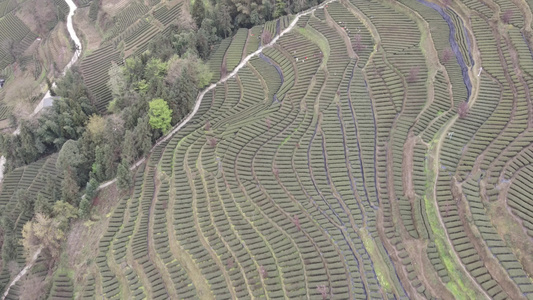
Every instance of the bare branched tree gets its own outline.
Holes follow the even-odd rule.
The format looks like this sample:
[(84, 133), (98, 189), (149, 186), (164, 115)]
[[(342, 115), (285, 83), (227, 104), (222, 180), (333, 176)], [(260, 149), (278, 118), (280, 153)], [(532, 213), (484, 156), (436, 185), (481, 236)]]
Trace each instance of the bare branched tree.
[(459, 117), (463, 119), (466, 118), (469, 112), (469, 107), (467, 102), (466, 101), (462, 101), (458, 106), (457, 110)]
[(298, 230), (299, 231), (301, 231), (301, 225), (299, 219), (297, 215), (296, 214), (293, 218), (293, 222), (295, 226)]
[(325, 286), (327, 285), (317, 285), (317, 291), (322, 295), (322, 299), (324, 300), (328, 298), (328, 287)]
[(513, 10), (512, 12), (509, 8), (509, 10), (507, 10), (503, 13), (502, 18), (503, 22), (507, 24), (509, 24), (513, 16)]
[(445, 64), (450, 61), (454, 54), (451, 48), (449, 46), (441, 51), (441, 60), (443, 64)]
[(409, 74), (407, 78), (407, 82), (409, 83), (413, 83), (417, 81), (418, 79), (418, 75), (420, 71), (420, 68), (418, 67), (412, 67), (409, 72)]
[(263, 32), (261, 36), (262, 45), (264, 45), (269, 44), (272, 40), (272, 33), (267, 30), (263, 30)]
[(363, 50), (366, 49), (367, 46), (362, 43), (362, 36), (359, 34), (355, 34), (352, 41), (352, 46), (356, 53), (358, 53)]
[(218, 140), (217, 139), (213, 137), (214, 138), (208, 138), (208, 144), (211, 146), (209, 147), (215, 148), (218, 142)]
[(266, 270), (262, 264), (259, 268), (259, 272), (262, 278), (264, 279), (268, 277), (268, 274)]

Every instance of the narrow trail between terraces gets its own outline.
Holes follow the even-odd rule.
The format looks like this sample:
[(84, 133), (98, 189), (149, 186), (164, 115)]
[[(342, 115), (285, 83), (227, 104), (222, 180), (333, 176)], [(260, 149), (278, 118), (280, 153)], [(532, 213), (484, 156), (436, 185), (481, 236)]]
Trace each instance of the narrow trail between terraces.
[[(239, 70), (246, 66), (249, 60), (255, 56), (259, 56), (263, 51), (266, 48), (272, 47), (282, 36), (294, 28), (301, 17), (312, 13), (317, 9), (322, 8), (331, 3), (340, 0), (328, 0), (319, 5), (305, 11), (296, 14), (293, 20), (288, 27), (281, 31), (278, 35), (273, 38), (271, 42), (265, 45), (262, 45), (254, 52), (245, 57), (234, 69), (231, 73), (222, 78), (217, 82), (212, 84), (204, 90), (198, 95), (197, 100), (193, 109), (187, 116), (186, 118), (182, 120), (168, 133), (155, 144), (150, 151), (150, 153), (157, 147), (167, 141), (191, 121), (198, 111), (205, 95), (220, 84), (225, 82), (236, 75)], [(116, 182), (116, 178), (112, 180), (101, 184), (97, 190), (102, 189)], [(146, 158), (142, 158), (130, 167), (130, 169), (134, 169), (143, 163)]]

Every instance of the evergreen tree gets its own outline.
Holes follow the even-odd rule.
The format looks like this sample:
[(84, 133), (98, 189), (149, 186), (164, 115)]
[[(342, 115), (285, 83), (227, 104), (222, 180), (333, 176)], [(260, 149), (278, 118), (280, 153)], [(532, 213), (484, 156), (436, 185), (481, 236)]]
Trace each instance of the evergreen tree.
[(98, 182), (103, 182), (113, 177), (115, 173), (114, 168), (115, 165), (112, 150), (109, 144), (106, 144), (101, 147), (97, 146), (95, 150), (95, 160), (92, 166), (92, 171), (93, 175)]
[(199, 29), (201, 26), (201, 24), (205, 16), (205, 7), (203, 1), (204, 0), (195, 0), (193, 5), (191, 13), (193, 18), (195, 22)]
[(52, 205), (50, 205), (49, 201), (44, 194), (43, 194), (39, 192), (37, 196), (37, 199), (35, 203), (35, 213), (40, 213), (49, 217), (52, 212)]
[(50, 198), (52, 203), (53, 203), (59, 200), (60, 196), (59, 184), (56, 181), (57, 177), (56, 176), (49, 173), (48, 173), (46, 178), (45, 193), (47, 195), (49, 195), (49, 200)]
[(117, 187), (121, 190), (126, 190), (130, 188), (132, 183), (132, 178), (128, 165), (123, 162), (118, 166), (117, 175)]
[(89, 17), (93, 22), (97, 20), (99, 9), (100, 4), (100, 0), (93, 0), (90, 6), (89, 13)]
[(223, 4), (217, 4), (216, 8), (215, 9), (215, 18), (216, 16), (215, 22), (217, 26), (218, 30), (218, 34), (224, 38), (228, 37), (228, 36), (233, 28), (231, 14), (230, 16), (229, 8), (227, 5)]
[(150, 130), (149, 120), (148, 116), (142, 117), (144, 118), (139, 118), (136, 126), (134, 130), (135, 142), (135, 147), (140, 155), (146, 155), (150, 151), (152, 144), (152, 134)]
[(16, 204), (17, 208), (21, 211), (21, 213), (25, 214), (29, 213), (29, 214), (33, 215), (34, 209), (34, 201), (33, 197), (31, 197), (27, 190), (26, 190), (21, 189), (17, 190), (15, 194)]
[(90, 216), (90, 213), (92, 206), (90, 201), (87, 196), (83, 197), (81, 201), (79, 206), (79, 210), (78, 214), (80, 218), (84, 218), (84, 219)]
[(87, 183), (85, 193), (85, 199), (86, 197), (89, 201), (92, 200), (96, 196), (99, 185), (98, 181), (94, 178), (91, 178), (89, 182)]
[(274, 14), (274, 18), (277, 18), (282, 16), (286, 14), (285, 8), (286, 10), (286, 4), (284, 0), (276, 0), (276, 8)]
[(135, 137), (133, 132), (129, 130), (127, 130), (125, 135), (122, 147), (122, 154), (121, 152), (122, 161), (129, 165), (130, 164), (137, 158), (137, 150), (135, 146)]
[(64, 177), (62, 183), (62, 195), (61, 200), (65, 202), (70, 203), (76, 206), (79, 199), (78, 198), (79, 187), (77, 182), (77, 178), (75, 173), (70, 167), (66, 167), (68, 168), (64, 171)]
[(3, 243), (2, 248), (2, 261), (7, 262), (15, 259), (17, 255), (17, 240), (14, 234), (5, 234)]

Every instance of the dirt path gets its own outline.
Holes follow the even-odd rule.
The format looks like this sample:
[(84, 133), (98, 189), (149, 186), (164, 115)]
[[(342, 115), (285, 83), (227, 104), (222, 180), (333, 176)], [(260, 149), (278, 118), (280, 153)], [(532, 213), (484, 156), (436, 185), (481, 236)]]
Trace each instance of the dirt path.
[[(193, 110), (178, 124), (168, 133), (154, 145), (150, 151), (150, 153), (157, 147), (167, 141), (183, 128), (194, 117), (198, 111), (205, 95), (212, 90), (218, 85), (225, 82), (236, 75), (240, 69), (246, 66), (249, 60), (255, 56), (259, 56), (265, 48), (273, 47), (279, 38), (280, 38), (295, 27), (300, 17), (310, 14), (319, 8), (322, 8), (328, 4), (335, 1), (340, 1), (338, 0), (328, 0), (317, 6), (301, 13), (297, 14), (288, 27), (283, 30), (280, 34), (273, 38), (271, 42), (263, 46), (260, 46), (259, 49), (245, 57), (237, 66), (233, 71), (222, 78), (216, 83), (212, 84), (201, 92), (198, 96)], [(112, 180), (101, 184), (97, 190), (102, 189), (116, 182), (116, 178)], [(146, 158), (143, 158), (130, 167), (130, 170), (134, 169), (144, 162)]]
[[(169, 242), (169, 247), (172, 254), (187, 273), (198, 293), (199, 299), (216, 299), (211, 290), (207, 280), (202, 273), (201, 270), (195, 262), (193, 257), (186, 251), (177, 239), (177, 235), (174, 228), (174, 211), (175, 201), (168, 201), (168, 206), (166, 214), (167, 222), (167, 227)], [(171, 180), (170, 187), (171, 199), (176, 199), (175, 195), (176, 191), (174, 180)]]
[(154, 181), (154, 192), (152, 196), (151, 203), (148, 213), (148, 221), (147, 244), (148, 256), (150, 260), (161, 275), (162, 280), (165, 286), (166, 290), (168, 294), (171, 299), (178, 299), (178, 295), (173, 283), (170, 278), (172, 278), (163, 260), (159, 256), (156, 248), (154, 234), (154, 230), (155, 216), (154, 212), (156, 208), (156, 204), (158, 200), (158, 197), (161, 187), (162, 178), (160, 178), (161, 174), (156, 167), (154, 170), (153, 183)]
[(356, 60), (357, 56), (353, 49), (350, 38), (347, 33), (346, 30), (336, 23), (330, 15), (327, 9), (324, 9), (324, 11), (326, 19), (326, 23), (331, 27), (333, 27), (342, 38), (346, 46), (347, 52), (349, 57)]
[(30, 262), (25, 266), (23, 270), (20, 271), (18, 275), (17, 275), (6, 289), (2, 297), (2, 300), (5, 300), (9, 293), (9, 290), (20, 280), (35, 263), (37, 260), (43, 248), (44, 247), (40, 247), (35, 253), (32, 258)]
[(460, 267), (462, 272), (470, 279), (471, 283), (470, 285), (476, 288), (478, 295), (483, 295), (487, 299), (491, 299), (491, 298), (480, 285), (478, 285), (476, 281), (466, 269), (464, 265), (461, 261), (457, 253), (453, 248), (453, 244), (446, 229), (446, 227), (441, 215), (439, 209), (436, 192), (437, 188), (437, 180), (439, 172), (440, 162), (440, 153), (442, 146), (446, 134), (454, 124), (458, 117), (456, 116), (451, 119), (449, 123), (441, 130), (441, 134), (437, 141), (434, 151), (433, 163), (432, 167), (435, 176), (432, 194), (433, 202), (436, 212), (440, 227), (444, 229), (446, 241), (446, 248), (450, 250), (449, 254), (453, 256), (454, 262), (455, 265)]

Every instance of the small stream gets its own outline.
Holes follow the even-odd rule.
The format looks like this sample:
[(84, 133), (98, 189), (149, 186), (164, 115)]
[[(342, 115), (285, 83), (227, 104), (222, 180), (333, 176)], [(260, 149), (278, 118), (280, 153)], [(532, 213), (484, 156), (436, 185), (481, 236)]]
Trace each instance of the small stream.
[[(449, 40), (451, 49), (452, 49), (456, 57), (458, 63), (461, 68), (463, 80), (465, 84), (467, 91), (467, 99), (464, 99), (468, 102), (471, 95), (472, 86), (468, 72), (468, 67), (464, 61), (463, 56), (455, 38), (456, 29), (454, 24), (450, 16), (446, 13), (442, 7), (434, 3), (431, 3), (424, 0), (416, 0), (420, 3), (428, 7), (433, 9), (439, 13), (449, 26), (450, 32)], [(466, 34), (468, 47), (470, 46), (470, 42)], [(471, 57), (470, 49), (468, 49), (468, 55)]]
[[(262, 60), (266, 62), (270, 65), (274, 67), (279, 75), (281, 80), (280, 88), (283, 86), (284, 82), (284, 78), (283, 73), (281, 69), (277, 64), (273, 63), (271, 59), (266, 56), (262, 53), (260, 53), (259, 56)], [(278, 98), (277, 97), (277, 91), (275, 92), (273, 96), (273, 102), (280, 102)]]

